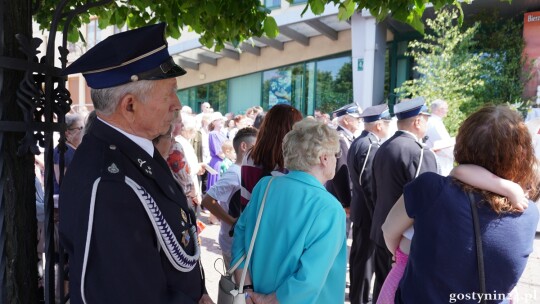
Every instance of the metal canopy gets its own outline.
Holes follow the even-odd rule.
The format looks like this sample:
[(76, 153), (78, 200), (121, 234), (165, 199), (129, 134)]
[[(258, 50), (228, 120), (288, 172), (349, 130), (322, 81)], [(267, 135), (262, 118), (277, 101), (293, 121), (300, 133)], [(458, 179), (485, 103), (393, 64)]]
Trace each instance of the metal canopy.
[(280, 51), (284, 51), (284, 45), (295, 41), (303, 45), (308, 46), (311, 38), (318, 36), (325, 36), (329, 42), (337, 41), (340, 31), (350, 30), (351, 26), (349, 22), (339, 20), (336, 12), (329, 15), (319, 16), (309, 16), (302, 18), (293, 18), (293, 22), (287, 23), (287, 19), (281, 18), (282, 23), (279, 27), (280, 33), (276, 38), (272, 39), (265, 37), (254, 37), (241, 43), (237, 49), (231, 44), (226, 44), (224, 49), (219, 52), (215, 52), (201, 45), (196, 36), (190, 39), (183, 39), (175, 43), (170, 43), (169, 50), (174, 59), (178, 64), (187, 69), (198, 70), (201, 64), (209, 64), (215, 66), (219, 66), (219, 60), (223, 58), (228, 58), (238, 60), (247, 53), (257, 56), (261, 56), (261, 49), (268, 47), (276, 49)]

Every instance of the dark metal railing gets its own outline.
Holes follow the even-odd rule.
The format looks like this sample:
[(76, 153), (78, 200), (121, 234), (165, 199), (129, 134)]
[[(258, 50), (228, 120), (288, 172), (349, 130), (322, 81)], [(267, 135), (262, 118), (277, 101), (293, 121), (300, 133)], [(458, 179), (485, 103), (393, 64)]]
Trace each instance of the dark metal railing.
[[(88, 11), (88, 9), (110, 3), (113, 0), (89, 1), (84, 5), (79, 6), (68, 12), (63, 12), (69, 0), (62, 0), (58, 5), (51, 22), (46, 53), (42, 58), (38, 61), (39, 47), (43, 41), (38, 38), (28, 38), (21, 34), (16, 35), (21, 50), (25, 56), (26, 60), (8, 57), (4, 57), (4, 45), (0, 45), (0, 94), (3, 88), (5, 70), (11, 70), (24, 71), (24, 77), (17, 91), (17, 103), (23, 114), (23, 121), (0, 121), (0, 150), (4, 150), (5, 133), (13, 132), (24, 133), (17, 151), (8, 151), (19, 156), (30, 154), (37, 155), (41, 153), (38, 145), (44, 149), (44, 160), (45, 170), (44, 174), (45, 232), (45, 244), (44, 299), (45, 303), (55, 303), (55, 298), (63, 304), (67, 299), (64, 295), (64, 255), (61, 246), (55, 249), (55, 244), (59, 243), (55, 238), (54, 228), (53, 167), (53, 132), (60, 132), (59, 148), (60, 154), (60, 184), (64, 170), (64, 158), (63, 153), (66, 144), (65, 133), (65, 114), (70, 111), (72, 101), (69, 92), (65, 87), (66, 77), (60, 75), (61, 69), (66, 67), (68, 54), (67, 43), (68, 30), (72, 20), (79, 14)], [(6, 246), (4, 200), (4, 159), (0, 157), (0, 303), (5, 303), (7, 298), (6, 283)], [(64, 20), (62, 45), (58, 49), (61, 68), (54, 67), (55, 55), (55, 41), (59, 23)], [(4, 22), (3, 17), (4, 1), (0, 1), (0, 43), (4, 42)], [(55, 264), (58, 260), (58, 285), (55, 290)], [(34, 1), (32, 9), (34, 13), (39, 9), (40, 1)], [(0, 104), (0, 117), (2, 117), (2, 108)], [(27, 236), (31, 239), (36, 234)], [(24, 202), (33, 204), (36, 202)]]

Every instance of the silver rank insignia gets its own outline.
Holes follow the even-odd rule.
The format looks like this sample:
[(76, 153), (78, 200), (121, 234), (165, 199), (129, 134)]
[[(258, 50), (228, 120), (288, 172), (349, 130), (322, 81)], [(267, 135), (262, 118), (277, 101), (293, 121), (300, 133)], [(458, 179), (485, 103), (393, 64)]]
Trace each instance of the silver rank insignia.
[(108, 171), (111, 173), (115, 174), (119, 172), (120, 171), (116, 165), (114, 164), (116, 163), (112, 163), (108, 168)]
[(190, 240), (190, 236), (188, 230), (184, 230), (182, 233), (182, 238), (181, 240), (184, 247), (187, 247), (189, 243)]

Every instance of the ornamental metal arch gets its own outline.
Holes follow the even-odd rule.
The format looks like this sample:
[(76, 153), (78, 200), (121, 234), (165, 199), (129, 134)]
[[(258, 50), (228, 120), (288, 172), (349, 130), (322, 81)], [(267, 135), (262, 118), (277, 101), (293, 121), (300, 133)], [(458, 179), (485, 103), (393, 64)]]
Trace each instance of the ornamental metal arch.
[[(41, 153), (38, 145), (44, 149), (44, 201), (45, 219), (44, 223), (45, 237), (44, 294), (44, 302), (48, 304), (57, 301), (64, 303), (69, 299), (69, 295), (64, 296), (64, 271), (58, 271), (58, 279), (55, 281), (55, 254), (58, 258), (57, 269), (64, 270), (64, 255), (61, 247), (55, 250), (55, 237), (53, 186), (53, 132), (60, 132), (59, 148), (60, 152), (60, 183), (63, 177), (64, 165), (64, 151), (66, 142), (65, 133), (65, 115), (70, 111), (72, 102), (65, 84), (67, 78), (59, 73), (67, 65), (67, 33), (72, 20), (79, 14), (87, 11), (91, 8), (108, 4), (113, 0), (90, 1), (70, 9), (67, 5), (70, 0), (62, 0), (56, 7), (49, 30), (46, 52), (38, 61), (39, 47), (43, 41), (34, 37), (26, 37), (20, 33), (15, 35), (19, 44), (19, 48), (27, 60), (3, 56), (4, 34), (5, 30), (3, 14), (5, 1), (0, 1), (0, 60), (0, 94), (3, 89), (3, 79), (5, 70), (23, 71), (24, 77), (16, 92), (16, 102), (22, 112), (23, 121), (3, 121), (4, 103), (0, 101), (0, 146), (1, 150), (8, 149), (4, 144), (5, 135), (12, 132), (25, 134), (15, 151), (6, 151), (17, 157), (21, 157), (29, 154), (36, 155)], [(0, 176), (0, 302), (6, 301), (6, 270), (8, 261), (6, 259), (6, 242), (4, 189), (6, 176)], [(64, 22), (62, 44), (58, 47), (58, 51), (61, 67), (54, 67), (56, 33), (61, 22)], [(38, 11), (41, 1), (35, 0), (32, 4), (32, 16)], [(0, 175), (4, 174), (5, 159), (1, 157), (0, 162)], [(36, 202), (24, 202), (32, 204)]]

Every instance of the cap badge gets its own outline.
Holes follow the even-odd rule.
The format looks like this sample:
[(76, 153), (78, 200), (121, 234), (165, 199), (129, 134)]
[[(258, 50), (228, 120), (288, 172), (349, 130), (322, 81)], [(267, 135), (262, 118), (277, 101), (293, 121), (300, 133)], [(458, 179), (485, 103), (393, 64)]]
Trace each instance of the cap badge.
[(108, 168), (108, 171), (113, 174), (119, 173), (120, 170), (118, 168), (113, 162)]

